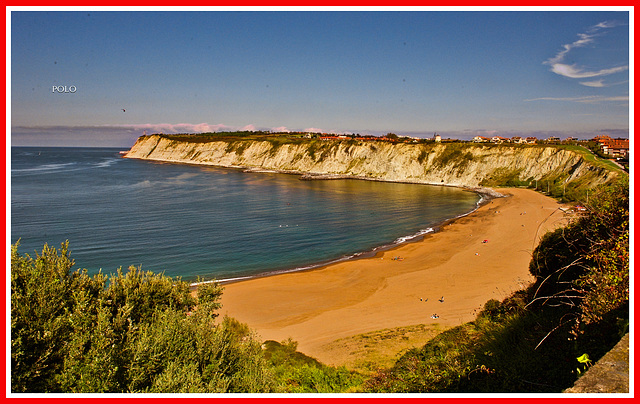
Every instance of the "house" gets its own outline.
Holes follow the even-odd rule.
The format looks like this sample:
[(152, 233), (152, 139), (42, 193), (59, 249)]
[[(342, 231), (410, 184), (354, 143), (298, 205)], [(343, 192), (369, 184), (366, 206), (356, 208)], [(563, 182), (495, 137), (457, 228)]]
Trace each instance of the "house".
[(604, 153), (613, 157), (627, 157), (629, 153), (629, 139), (612, 139), (611, 140), (601, 145)]
[(610, 136), (606, 135), (598, 135), (591, 140), (602, 143), (605, 142), (612, 140), (612, 139)]
[(629, 139), (624, 139), (620, 138), (614, 139), (607, 135), (600, 135), (593, 138), (592, 140), (598, 142), (603, 153), (613, 157), (629, 157)]
[(552, 136), (546, 139), (546, 141), (550, 143), (556, 143), (560, 142), (560, 139), (561, 138)]
[(533, 144), (537, 143), (537, 140), (539, 140), (535, 137), (527, 137), (526, 139), (526, 143), (529, 144)]
[(476, 136), (473, 138), (473, 142), (477, 143), (488, 142), (491, 140), (490, 138), (482, 136)]
[(518, 136), (513, 136), (510, 141), (513, 143), (520, 144), (526, 143), (526, 139), (522, 137)]
[(495, 136), (491, 138), (491, 142), (495, 143), (499, 143), (508, 142), (509, 140), (510, 139), (503, 137), (499, 136)]

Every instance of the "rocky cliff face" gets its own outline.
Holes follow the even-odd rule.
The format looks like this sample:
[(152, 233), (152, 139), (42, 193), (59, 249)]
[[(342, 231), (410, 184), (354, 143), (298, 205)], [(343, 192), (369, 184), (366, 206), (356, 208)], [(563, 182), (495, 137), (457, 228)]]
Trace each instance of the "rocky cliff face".
[(553, 147), (519, 147), (460, 143), (444, 144), (394, 144), (382, 142), (302, 140), (221, 140), (202, 143), (171, 139), (160, 134), (140, 137), (125, 157), (170, 162), (208, 165), (301, 173), (310, 176), (345, 176), (386, 181), (407, 182), (468, 187), (512, 185), (522, 182), (548, 179), (591, 187), (612, 180), (617, 174), (608, 170), (593, 166), (583, 160), (581, 156), (574, 152)]

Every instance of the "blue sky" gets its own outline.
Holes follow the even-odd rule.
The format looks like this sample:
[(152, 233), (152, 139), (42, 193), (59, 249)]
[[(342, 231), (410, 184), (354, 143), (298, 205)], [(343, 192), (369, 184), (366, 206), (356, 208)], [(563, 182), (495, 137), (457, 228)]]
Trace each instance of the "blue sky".
[[(435, 131), (445, 137), (467, 139), (479, 134), (591, 137), (601, 133), (628, 138), (629, 126), (629, 11), (623, 11), (309, 11), (104, 11), (79, 9), (75, 11), (11, 11), (11, 145), (130, 146), (144, 132), (180, 133), (238, 129), (311, 130), (340, 133), (381, 134), (392, 132), (402, 135), (430, 137)], [(53, 86), (74, 86), (75, 93), (53, 92)]]

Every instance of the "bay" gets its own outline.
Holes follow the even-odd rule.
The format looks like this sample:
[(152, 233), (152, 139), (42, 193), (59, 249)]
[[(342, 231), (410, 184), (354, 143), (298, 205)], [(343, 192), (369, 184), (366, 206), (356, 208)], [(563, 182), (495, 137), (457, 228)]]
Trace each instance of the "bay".
[(428, 231), (445, 220), (465, 214), (475, 209), (480, 198), (476, 193), (449, 187), (353, 180), (302, 181), (295, 175), (271, 173), (246, 173), (236, 169), (154, 162), (122, 158), (117, 148), (57, 148), (13, 147), (11, 151), (10, 208), (11, 243), (19, 242), (19, 253), (33, 255), (46, 243), (56, 248), (69, 239), (71, 255), (78, 268), (86, 268), (90, 274), (99, 272), (111, 273), (131, 265), (190, 281), (198, 278), (223, 280), (299, 269), (346, 258), (404, 241)]

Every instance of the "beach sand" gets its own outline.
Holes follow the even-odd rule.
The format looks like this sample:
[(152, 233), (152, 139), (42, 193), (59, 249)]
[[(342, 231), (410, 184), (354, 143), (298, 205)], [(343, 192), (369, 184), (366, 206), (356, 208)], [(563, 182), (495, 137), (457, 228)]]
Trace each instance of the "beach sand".
[(258, 333), (260, 339), (281, 341), (290, 337), (299, 343), (298, 350), (327, 364), (341, 365), (344, 360), (331, 346), (332, 341), (381, 329), (424, 324), (438, 324), (439, 329), (446, 329), (475, 319), (477, 313), (489, 299), (502, 300), (513, 292), (526, 286), (533, 280), (528, 270), (531, 254), (541, 236), (547, 231), (563, 224), (566, 219), (555, 200), (531, 190), (510, 188), (497, 190), (509, 197), (492, 200), (471, 214), (446, 224), (437, 232), (426, 236), (421, 241), (404, 244), (371, 257), (337, 263), (318, 269), (253, 279), (225, 285), (220, 314), (227, 315), (247, 324)]

